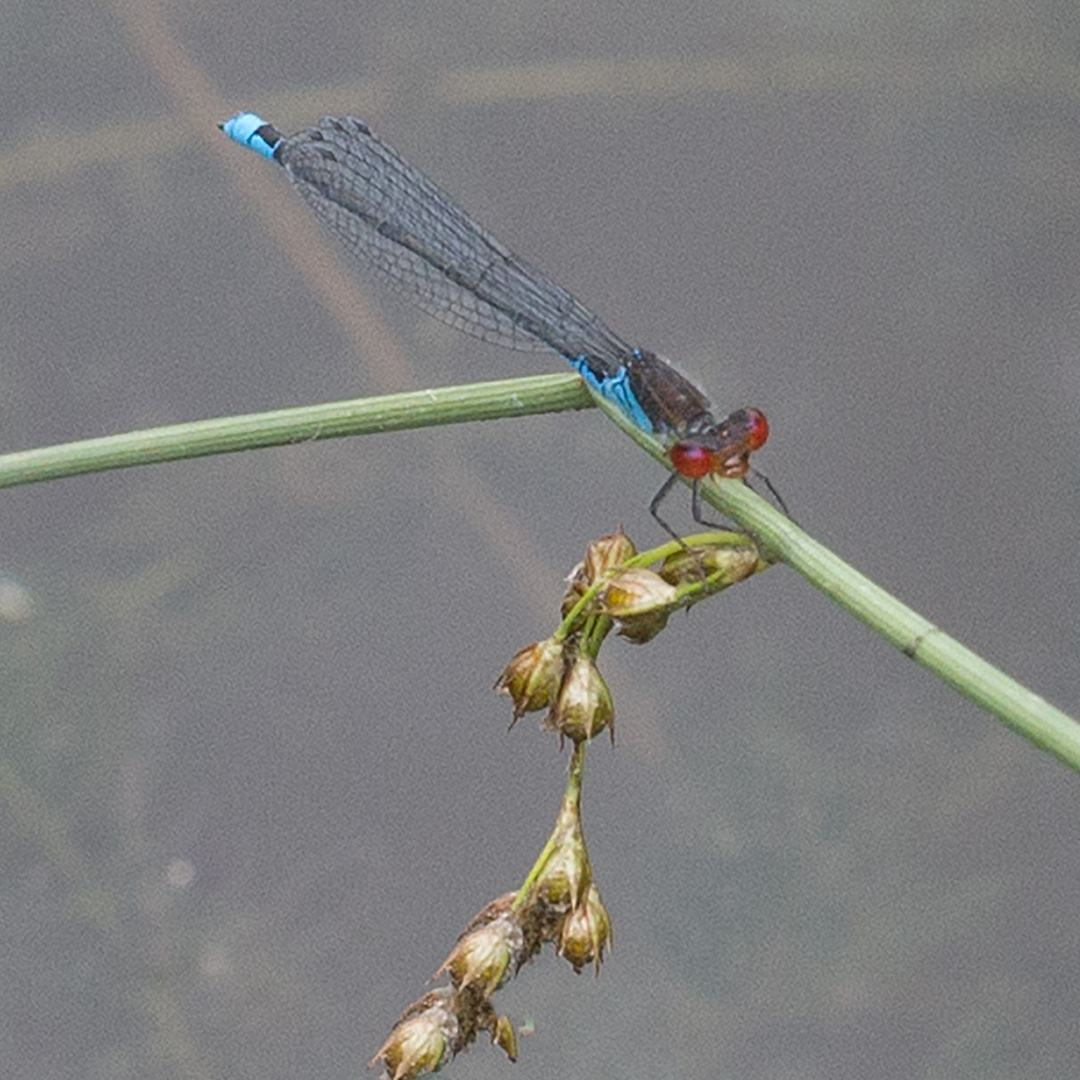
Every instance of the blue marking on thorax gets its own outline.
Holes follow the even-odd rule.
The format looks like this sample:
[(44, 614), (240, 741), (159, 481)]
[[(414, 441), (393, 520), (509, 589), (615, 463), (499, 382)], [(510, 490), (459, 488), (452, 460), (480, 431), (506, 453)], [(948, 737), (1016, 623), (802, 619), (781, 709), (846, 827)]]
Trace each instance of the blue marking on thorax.
[(271, 145), (258, 133), (268, 123), (253, 113), (241, 113), (229, 119), (222, 125), (222, 129), (230, 138), (265, 157), (273, 159), (277, 143)]
[(651, 434), (655, 432), (655, 426), (643, 409), (632, 390), (626, 369), (622, 368), (614, 375), (600, 378), (589, 368), (587, 357), (568, 358), (570, 363), (591, 389), (613, 403), (640, 429)]

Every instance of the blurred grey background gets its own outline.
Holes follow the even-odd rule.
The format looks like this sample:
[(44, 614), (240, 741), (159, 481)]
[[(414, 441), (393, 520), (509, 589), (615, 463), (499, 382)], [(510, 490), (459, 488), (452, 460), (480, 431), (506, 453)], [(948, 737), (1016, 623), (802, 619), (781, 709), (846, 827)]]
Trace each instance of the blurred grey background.
[[(0, 450), (10, 451), (166, 423), (561, 368), (559, 358), (489, 349), (428, 319), (343, 265), (277, 172), (223, 139), (214, 124), (244, 107), (292, 131), (328, 112), (357, 112), (512, 247), (551, 273), (628, 338), (677, 359), (723, 410), (754, 404), (769, 414), (774, 438), (758, 459), (806, 528), (885, 587), (1066, 710), (1080, 711), (1077, 544), (1080, 533), (1080, 17), (1065, 0), (882, 4), (850, 2), (481, 4), (466, 0), (283, 4), (9, 3), (0, 17)], [(593, 412), (317, 444), (86, 477), (0, 492), (0, 1062), (9, 1080), (355, 1078), (476, 910), (523, 878), (555, 819), (566, 761), (530, 716), (508, 735), (509, 707), (489, 687), (513, 651), (553, 630), (563, 579), (590, 539), (622, 523), (642, 547), (662, 539), (646, 508), (664, 473)], [(534, 1029), (516, 1066), (483, 1045), (450, 1066), (455, 1078), (670, 1075), (686, 1078), (1059, 1078), (1076, 1070), (1080, 1000), (1080, 779), (937, 683), (781, 567), (695, 610), (643, 649), (612, 641), (601, 656), (619, 716), (617, 745), (593, 747), (584, 803), (593, 866), (616, 927), (616, 949), (597, 980), (544, 953), (496, 1001)]]

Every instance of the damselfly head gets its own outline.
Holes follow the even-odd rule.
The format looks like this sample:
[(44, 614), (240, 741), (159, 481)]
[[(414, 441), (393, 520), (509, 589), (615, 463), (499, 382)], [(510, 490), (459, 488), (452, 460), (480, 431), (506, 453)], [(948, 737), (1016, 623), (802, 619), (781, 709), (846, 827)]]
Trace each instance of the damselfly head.
[(731, 414), (718, 424), (672, 446), (668, 451), (669, 460), (680, 475), (689, 479), (699, 480), (711, 475), (732, 479), (742, 478), (749, 469), (749, 455), (766, 444), (769, 428), (764, 414), (756, 409), (742, 409)]

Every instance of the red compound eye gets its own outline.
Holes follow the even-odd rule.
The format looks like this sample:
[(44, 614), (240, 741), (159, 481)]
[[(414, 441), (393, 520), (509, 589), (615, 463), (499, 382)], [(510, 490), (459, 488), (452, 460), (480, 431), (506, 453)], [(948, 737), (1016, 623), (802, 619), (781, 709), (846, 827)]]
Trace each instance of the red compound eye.
[(745, 413), (746, 421), (746, 449), (751, 452), (760, 449), (767, 441), (769, 434), (769, 426), (765, 416), (762, 412), (756, 409), (746, 409)]
[(692, 442), (682, 442), (674, 445), (668, 450), (668, 457), (677, 472), (684, 477), (691, 479), (702, 479), (718, 469), (721, 459), (715, 451)]

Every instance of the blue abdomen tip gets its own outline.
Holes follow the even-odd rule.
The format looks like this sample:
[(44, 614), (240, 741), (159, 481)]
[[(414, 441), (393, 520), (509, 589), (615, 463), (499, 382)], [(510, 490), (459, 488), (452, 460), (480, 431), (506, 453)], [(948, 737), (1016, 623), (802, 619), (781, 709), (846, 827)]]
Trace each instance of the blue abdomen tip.
[(273, 158), (277, 140), (272, 145), (260, 134), (260, 130), (270, 126), (262, 118), (252, 113), (241, 113), (232, 117), (221, 125), (223, 131), (235, 141), (268, 158)]

